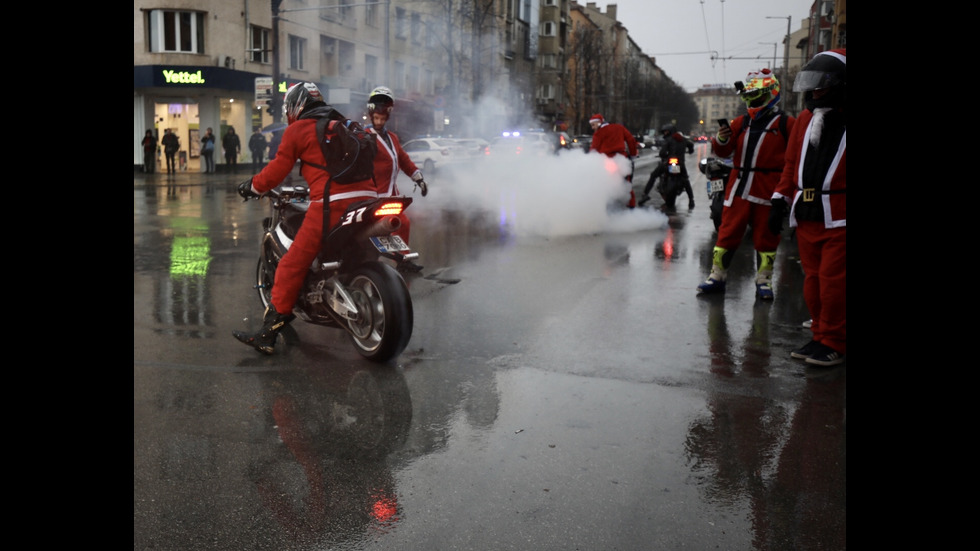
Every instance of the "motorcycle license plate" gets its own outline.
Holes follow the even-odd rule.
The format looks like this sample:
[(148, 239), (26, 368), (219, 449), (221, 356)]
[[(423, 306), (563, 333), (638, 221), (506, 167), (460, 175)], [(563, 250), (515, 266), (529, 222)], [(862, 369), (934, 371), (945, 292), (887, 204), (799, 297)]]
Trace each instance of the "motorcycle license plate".
[(398, 252), (410, 250), (406, 243), (398, 236), (392, 235), (393, 236), (381, 237), (369, 237), (374, 246), (382, 253), (389, 252)]
[(673, 164), (668, 166), (668, 172), (671, 174), (679, 174), (681, 171), (681, 169), (679, 165), (678, 165)]
[(720, 192), (724, 190), (724, 182), (721, 180), (715, 180), (710, 183), (710, 193)]

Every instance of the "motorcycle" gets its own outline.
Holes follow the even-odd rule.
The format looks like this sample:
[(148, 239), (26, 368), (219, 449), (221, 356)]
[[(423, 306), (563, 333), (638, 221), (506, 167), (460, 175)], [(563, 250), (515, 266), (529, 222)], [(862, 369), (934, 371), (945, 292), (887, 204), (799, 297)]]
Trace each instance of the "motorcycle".
[[(400, 273), (383, 259), (396, 263), (419, 258), (401, 238), (392, 234), (402, 226), (398, 215), (413, 202), (412, 197), (381, 197), (352, 204), (346, 211), (340, 224), (329, 232), (318, 256), (309, 270), (293, 311), (301, 319), (311, 324), (344, 329), (359, 354), (369, 360), (380, 363), (400, 354), (407, 346), (413, 330), (413, 307), (409, 290)], [(264, 233), (257, 267), (255, 287), (264, 308), (271, 306), (271, 293), (277, 266), (293, 241), (310, 204), (308, 186), (282, 185), (261, 196), (271, 201), (273, 215), (263, 220)]]
[(677, 198), (685, 189), (684, 176), (683, 176), (679, 157), (670, 156), (665, 158), (662, 162), (667, 162), (665, 173), (660, 177), (656, 188), (664, 200), (664, 208), (671, 211), (675, 209), (675, 203)]
[(733, 164), (731, 159), (722, 159), (714, 157), (705, 157), (699, 163), (699, 171), (707, 177), (707, 189), (710, 205), (710, 217), (714, 224), (715, 231), (717, 232), (720, 226), (724, 200), (724, 193), (725, 185), (733, 168)]

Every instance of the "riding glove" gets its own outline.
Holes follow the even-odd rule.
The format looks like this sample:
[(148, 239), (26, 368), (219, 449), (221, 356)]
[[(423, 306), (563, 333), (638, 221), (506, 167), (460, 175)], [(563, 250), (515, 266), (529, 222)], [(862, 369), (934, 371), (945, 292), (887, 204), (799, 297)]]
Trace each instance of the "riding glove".
[(776, 198), (771, 200), (771, 209), (769, 214), (768, 223), (769, 230), (775, 235), (779, 235), (782, 230), (782, 226), (783, 218), (787, 211), (787, 201), (783, 198)]
[(252, 191), (252, 180), (251, 178), (245, 181), (244, 181), (238, 185), (238, 192), (240, 196), (247, 200), (253, 197), (259, 196)]

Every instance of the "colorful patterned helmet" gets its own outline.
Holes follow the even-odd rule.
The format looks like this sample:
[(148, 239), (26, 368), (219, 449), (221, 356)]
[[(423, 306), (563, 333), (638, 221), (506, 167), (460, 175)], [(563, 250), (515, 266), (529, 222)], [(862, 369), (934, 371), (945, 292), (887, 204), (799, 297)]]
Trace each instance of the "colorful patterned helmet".
[(309, 82), (302, 82), (292, 85), (287, 91), (283, 103), (283, 112), (289, 125), (297, 120), (304, 109), (316, 102), (324, 103), (323, 97), (316, 85)]
[(768, 67), (755, 72), (750, 72), (747, 76), (745, 85), (738, 93), (742, 100), (746, 103), (750, 117), (755, 118), (756, 114), (775, 105), (780, 99), (780, 83)]
[(394, 102), (393, 92), (388, 88), (384, 86), (379, 86), (372, 90), (369, 96), (367, 107), (369, 116), (371, 116), (376, 112), (387, 115), (391, 112)]

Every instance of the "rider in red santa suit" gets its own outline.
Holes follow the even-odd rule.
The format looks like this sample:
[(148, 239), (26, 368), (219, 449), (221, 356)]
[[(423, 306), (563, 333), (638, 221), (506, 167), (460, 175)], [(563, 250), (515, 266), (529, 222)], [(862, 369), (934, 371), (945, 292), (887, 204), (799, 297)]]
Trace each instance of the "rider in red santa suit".
[[(258, 196), (278, 186), (290, 173), (298, 160), (302, 160), (300, 172), (309, 186), (310, 205), (292, 244), (278, 264), (271, 293), (271, 303), (264, 316), (264, 325), (258, 333), (232, 332), (237, 339), (265, 354), (273, 354), (277, 333), (295, 317), (292, 311), (309, 268), (320, 251), (322, 232), (324, 195), (330, 176), (328, 172), (313, 165), (325, 166), (327, 162), (318, 143), (315, 126), (317, 119), (337, 113), (324, 100), (319, 90), (313, 83), (301, 82), (290, 87), (285, 95), (283, 108), (288, 124), (283, 133), (282, 140), (276, 155), (260, 172), (239, 186), (239, 194), (246, 198)], [(330, 228), (336, 227), (349, 204), (378, 196), (374, 181), (370, 179), (334, 187), (329, 195)]]
[(804, 360), (809, 364), (826, 367), (843, 363), (846, 350), (846, 49), (835, 49), (819, 53), (802, 67), (794, 82), (794, 92), (803, 92), (806, 109), (799, 115), (786, 152), (784, 169), (772, 198), (769, 228), (774, 233), (781, 232), (783, 216), (789, 207), (789, 226), (794, 227), (804, 278), (803, 295), (812, 318), (812, 340), (790, 353), (793, 358)]
[(725, 187), (721, 223), (713, 253), (711, 272), (707, 280), (698, 286), (698, 294), (725, 292), (727, 272), (735, 252), (742, 241), (747, 227), (751, 226), (757, 266), (756, 281), (756, 297), (763, 300), (774, 300), (771, 283), (776, 252), (780, 237), (768, 231), (768, 220), (771, 208), (770, 199), (782, 173), (788, 137), (794, 127), (795, 118), (779, 111), (780, 84), (769, 68), (747, 74), (746, 84), (736, 83), (741, 98), (747, 105), (747, 114), (732, 121), (730, 127), (722, 126), (711, 142), (712, 151), (720, 158), (732, 158), (734, 168)]
[[(398, 136), (386, 127), (394, 105), (393, 93), (388, 87), (380, 86), (373, 90), (369, 96), (367, 107), (371, 123), (370, 131), (377, 135), (377, 151), (374, 162), (374, 174), (378, 195), (382, 197), (399, 196), (401, 195), (396, 183), (399, 172), (403, 172), (411, 178), (420, 190), (423, 197), (427, 195), (427, 185), (421, 172), (401, 146)], [(399, 215), (401, 227), (394, 233), (409, 243), (410, 221), (404, 212)], [(401, 261), (396, 268), (400, 271), (411, 273), (420, 271), (422, 267), (411, 261)]]
[(592, 115), (589, 122), (593, 130), (593, 137), (591, 143), (590, 150), (599, 152), (611, 157), (622, 155), (629, 159), (631, 168), (630, 173), (626, 178), (630, 185), (628, 207), (633, 209), (636, 205), (635, 193), (632, 188), (632, 159), (638, 155), (638, 145), (635, 138), (626, 127), (617, 123), (609, 123), (605, 121), (602, 115), (597, 113)]

